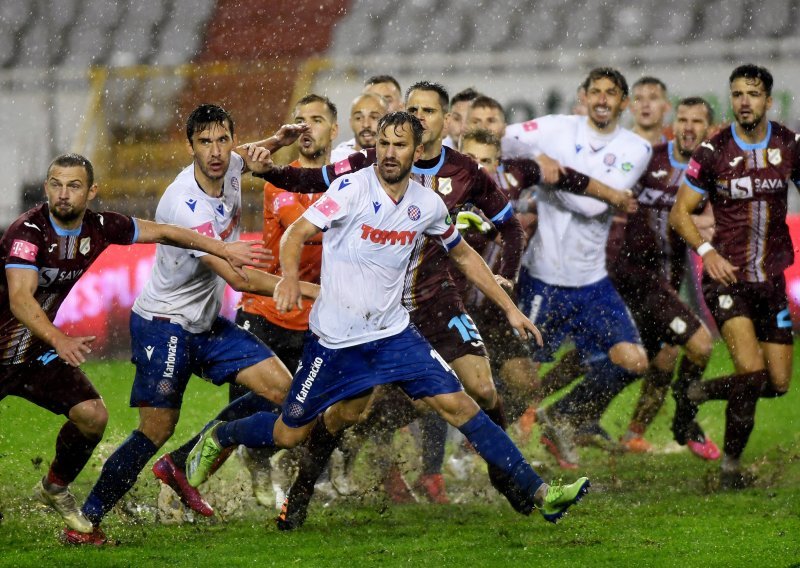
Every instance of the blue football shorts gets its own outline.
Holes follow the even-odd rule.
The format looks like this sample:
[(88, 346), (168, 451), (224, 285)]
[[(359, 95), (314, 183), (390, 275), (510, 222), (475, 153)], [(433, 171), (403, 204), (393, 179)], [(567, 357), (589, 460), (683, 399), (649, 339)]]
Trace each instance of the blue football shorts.
[(217, 385), (234, 382), (239, 372), (273, 356), (273, 352), (254, 335), (222, 317), (217, 318), (209, 331), (202, 333), (189, 333), (179, 325), (159, 318), (148, 320), (132, 312), (130, 321), (132, 360), (137, 369), (131, 393), (130, 407), (180, 408), (184, 391), (191, 375), (195, 374)]
[(324, 348), (313, 333), (308, 332), (300, 366), (294, 376), (290, 390), (283, 407), (283, 420), (286, 425), (297, 428), (310, 422), (319, 414), (338, 401), (357, 398), (379, 384), (395, 383), (408, 395), (415, 399), (457, 392), (463, 390), (462, 386), (454, 372), (445, 361), (412, 324), (394, 336), (354, 346), (337, 349)]

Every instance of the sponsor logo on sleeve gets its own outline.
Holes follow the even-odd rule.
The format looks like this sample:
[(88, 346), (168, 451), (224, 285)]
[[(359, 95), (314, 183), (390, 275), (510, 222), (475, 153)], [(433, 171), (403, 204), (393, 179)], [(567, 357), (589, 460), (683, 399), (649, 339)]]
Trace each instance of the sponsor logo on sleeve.
[(215, 234), (212, 223), (210, 221), (198, 226), (191, 228), (196, 231), (200, 234), (211, 238), (215, 238)]
[(529, 120), (529, 121), (522, 123), (522, 127), (523, 131), (528, 132), (536, 131), (538, 129), (538, 125), (536, 121), (534, 120)]
[(273, 202), (273, 207), (276, 211), (283, 207), (292, 205), (297, 204), (299, 200), (297, 195), (289, 192), (280, 192), (275, 198)]
[(700, 175), (701, 171), (701, 166), (699, 162), (692, 158), (690, 160), (686, 170), (686, 175), (697, 179)]
[(20, 258), (31, 262), (35, 260), (39, 247), (27, 241), (17, 239), (13, 241), (10, 251), (10, 256)]
[(350, 172), (353, 169), (348, 158), (346, 158), (334, 164), (334, 174), (339, 175)]
[(329, 196), (326, 195), (312, 206), (315, 208), (326, 217), (329, 218), (336, 214), (340, 209), (339, 204)]
[(621, 167), (621, 169), (625, 172), (630, 172), (633, 168), (633, 164), (630, 162), (624, 162)]

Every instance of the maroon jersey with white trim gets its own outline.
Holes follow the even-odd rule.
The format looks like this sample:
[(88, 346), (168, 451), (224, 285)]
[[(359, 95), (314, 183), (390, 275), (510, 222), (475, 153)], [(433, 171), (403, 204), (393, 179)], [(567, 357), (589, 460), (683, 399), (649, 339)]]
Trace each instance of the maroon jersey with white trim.
[[(50, 218), (48, 204), (42, 204), (26, 212), (13, 223), (0, 240), (0, 254), (5, 267), (38, 270), (38, 287), (33, 295), (51, 321), (55, 318), (57, 311), (78, 279), (109, 244), (131, 244), (137, 231), (132, 217), (110, 212), (98, 213), (86, 210), (80, 229), (73, 234), (58, 234)], [(17, 364), (34, 358), (51, 347), (35, 337), (30, 330), (18, 321), (11, 312), (6, 274), (4, 269), (0, 278), (0, 364)]]
[(763, 143), (746, 144), (737, 137), (732, 126), (723, 130), (695, 150), (687, 170), (686, 183), (697, 190), (707, 193), (712, 204), (716, 225), (713, 245), (721, 255), (738, 268), (737, 277), (741, 280), (751, 282), (764, 282), (782, 274), (794, 261), (793, 248), (785, 218), (787, 211), (787, 192), (790, 181), (800, 182), (800, 160), (798, 142), (800, 136), (776, 122), (769, 122), (768, 131)]
[(679, 163), (672, 158), (673, 142), (653, 147), (653, 156), (647, 168), (634, 189), (639, 204), (636, 212), (628, 215), (624, 230), (624, 237), (617, 258), (619, 263), (609, 263), (609, 270), (617, 273), (621, 278), (625, 278), (625, 272), (635, 271), (641, 274), (651, 273), (655, 276), (669, 281), (676, 289), (680, 287), (680, 279), (684, 271), (684, 263), (686, 256), (686, 243), (670, 226), (668, 218), (671, 209), (676, 200), (678, 190), (683, 180), (687, 165)]

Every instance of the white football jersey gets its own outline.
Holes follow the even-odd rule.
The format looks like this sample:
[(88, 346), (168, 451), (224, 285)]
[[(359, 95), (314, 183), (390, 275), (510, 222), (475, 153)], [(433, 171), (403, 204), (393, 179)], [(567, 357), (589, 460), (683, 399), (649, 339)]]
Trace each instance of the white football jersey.
[(303, 217), (324, 231), (320, 294), (310, 313), (310, 328), (319, 338), (322, 345), (329, 348), (343, 348), (397, 335), (409, 325), (409, 314), (401, 305), (405, 274), (413, 247), (427, 235), (439, 238), (448, 251), (460, 242), (460, 236), (452, 223), (446, 206), (439, 196), (411, 179), (406, 192), (399, 202), (394, 202), (379, 183), (374, 166), (336, 179), (324, 196), (307, 209)]
[[(576, 287), (594, 283), (607, 276), (605, 248), (614, 209), (596, 198), (545, 188), (537, 193), (537, 207), (538, 225), (535, 235), (524, 254), (522, 264), (532, 276), (550, 285)], [(508, 157), (530, 157), (544, 154), (558, 161), (562, 166), (569, 167), (617, 190), (632, 189), (645, 170), (652, 154), (651, 146), (647, 141), (630, 131), (620, 127), (608, 135), (599, 134), (589, 126), (587, 117), (574, 115), (550, 115), (526, 122), (508, 126), (503, 141), (503, 156)]]
[(352, 154), (358, 152), (355, 148), (355, 137), (341, 143), (334, 148), (331, 152), (330, 163), (336, 163), (346, 158)]
[[(199, 260), (205, 253), (158, 244), (156, 250), (156, 260), (151, 276), (133, 306), (133, 311), (146, 319), (151, 319), (155, 316), (167, 317), (191, 333), (207, 332), (219, 314), (226, 282)], [(220, 198), (208, 196), (195, 181), (193, 164), (185, 168), (168, 187), (159, 202), (155, 218), (156, 222), (173, 224), (192, 229), (206, 236), (229, 242), (238, 240), (241, 211), (241, 178), (244, 162), (238, 154), (232, 153), (229, 167), (224, 178), (223, 192)]]

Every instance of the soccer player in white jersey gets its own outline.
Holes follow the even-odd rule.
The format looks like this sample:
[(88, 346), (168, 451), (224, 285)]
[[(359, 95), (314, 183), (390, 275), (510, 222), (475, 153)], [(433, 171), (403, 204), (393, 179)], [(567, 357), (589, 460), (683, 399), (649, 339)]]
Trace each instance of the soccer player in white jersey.
[[(200, 485), (223, 448), (239, 443), (238, 433), (246, 422), (260, 421), (264, 446), (292, 446), (301, 442), (313, 429), (318, 444), (336, 444), (336, 433), (355, 421), (366, 406), (374, 386), (394, 382), (410, 396), (424, 401), (466, 436), (482, 457), (499, 467), (538, 504), (545, 519), (554, 522), (589, 489), (586, 477), (566, 486), (546, 486), (506, 435), (465, 392), (453, 371), (410, 322), (409, 313), (402, 307), (403, 282), (412, 252), (427, 236), (440, 239), (455, 264), (493, 301), (501, 306), (511, 325), (522, 338), (530, 334), (541, 341), (537, 328), (519, 311), (478, 254), (457, 233), (444, 203), (436, 194), (410, 179), (412, 164), (421, 156), (423, 128), (418, 118), (400, 111), (383, 117), (378, 127), (377, 166), (338, 178), (323, 197), (287, 230), (282, 241), (280, 257), (284, 276), (276, 288), (275, 298), (279, 309), (290, 310), (300, 302), (298, 268), (302, 243), (323, 230), (322, 292), (313, 306), (304, 354), (280, 417), (264, 412), (246, 419), (212, 425), (192, 452), (186, 469), (191, 484)], [(277, 522), (280, 529), (294, 529), (304, 523), (307, 507), (298, 517), (285, 510)]]
[[(131, 406), (139, 408), (140, 422), (138, 427), (107, 460), (99, 478), (82, 508), (83, 514), (96, 527), (90, 534), (66, 529), (63, 537), (70, 544), (104, 544), (106, 539), (99, 527), (100, 521), (133, 485), (140, 471), (170, 437), (178, 420), (184, 391), (192, 372), (218, 385), (235, 381), (252, 389), (252, 398), (282, 403), (291, 381), (291, 375), (280, 360), (254, 336), (218, 315), (226, 282), (236, 289), (254, 293), (271, 294), (278, 277), (255, 270), (248, 270), (246, 279), (240, 276), (221, 259), (199, 252), (158, 245), (152, 276), (134, 305), (131, 317), (132, 357), (136, 370), (130, 401)], [(269, 160), (269, 150), (302, 133), (304, 128), (293, 125), (284, 127), (271, 139), (237, 148), (245, 157), (235, 153), (234, 121), (225, 110), (215, 105), (201, 105), (192, 112), (187, 121), (186, 133), (193, 162), (182, 171), (164, 193), (156, 210), (156, 221), (190, 228), (205, 236), (229, 242), (238, 238), (241, 209), (241, 176), (247, 170), (262, 171)], [(304, 285), (305, 295), (313, 295), (316, 286)]]
[[(571, 336), (589, 369), (584, 380), (564, 398), (548, 409), (541, 408), (537, 415), (543, 426), (542, 441), (564, 467), (578, 467), (573, 438), (574, 428), (582, 421), (596, 419), (610, 400), (647, 367), (647, 358), (635, 326), (607, 275), (605, 249), (609, 228), (614, 212), (604, 201), (559, 190), (539, 191), (538, 201), (538, 228), (524, 256), (518, 288), (520, 307), (543, 331), (545, 347), (536, 351), (534, 356), (537, 361), (550, 361), (563, 340)], [(584, 83), (589, 116), (552, 115), (507, 127), (503, 155), (535, 156), (541, 165), (544, 184), (553, 183), (567, 167), (586, 177), (582, 183), (597, 181), (620, 192), (628, 192), (642, 174), (651, 156), (651, 146), (642, 138), (619, 126), (619, 118), (628, 101), (628, 85), (621, 73), (611, 67), (592, 70)]]

